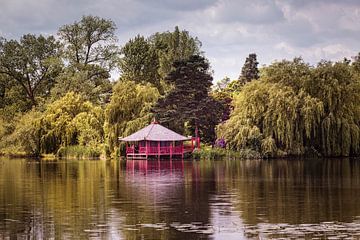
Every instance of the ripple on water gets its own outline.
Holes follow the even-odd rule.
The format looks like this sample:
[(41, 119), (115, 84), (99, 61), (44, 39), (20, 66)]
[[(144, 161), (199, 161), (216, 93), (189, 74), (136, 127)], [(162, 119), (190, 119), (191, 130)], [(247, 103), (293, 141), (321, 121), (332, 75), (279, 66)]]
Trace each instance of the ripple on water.
[(142, 228), (152, 228), (160, 230), (163, 230), (168, 229), (167, 224), (165, 223), (154, 223), (156, 224), (150, 223), (141, 223), (143, 224), (138, 224), (136, 225)]
[(194, 222), (190, 223), (182, 224), (178, 222), (174, 222), (170, 224), (170, 228), (171, 227), (178, 231), (186, 233), (190, 233), (207, 234), (212, 234), (215, 232), (215, 228), (211, 225), (207, 224), (204, 224), (200, 222)]
[(345, 239), (347, 238), (352, 239), (356, 239), (360, 237), (360, 224), (358, 223), (329, 222), (322, 222), (318, 224), (298, 224), (294, 225), (290, 224), (277, 224), (263, 223), (255, 225), (246, 225), (244, 229), (245, 235), (251, 238), (259, 236), (266, 238), (275, 238), (277, 239), (282, 238), (309, 239), (307, 238), (316, 239), (314, 238), (321, 239), (325, 238), (328, 239)]

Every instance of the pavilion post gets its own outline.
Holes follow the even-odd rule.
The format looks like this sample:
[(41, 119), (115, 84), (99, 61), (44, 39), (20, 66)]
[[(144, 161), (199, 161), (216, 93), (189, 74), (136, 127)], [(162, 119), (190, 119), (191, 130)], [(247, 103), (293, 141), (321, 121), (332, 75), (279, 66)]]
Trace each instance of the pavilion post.
[(127, 157), (129, 152), (128, 151), (128, 143), (126, 141), (125, 145), (126, 143), (126, 157)]
[(160, 158), (160, 141), (158, 141), (158, 155)]
[(172, 148), (173, 142), (170, 142), (170, 157), (172, 157), (172, 151), (173, 149)]
[(181, 153), (183, 159), (184, 153), (184, 143), (185, 142), (181, 141)]
[(145, 141), (146, 144), (145, 147), (146, 158), (148, 158), (148, 141)]

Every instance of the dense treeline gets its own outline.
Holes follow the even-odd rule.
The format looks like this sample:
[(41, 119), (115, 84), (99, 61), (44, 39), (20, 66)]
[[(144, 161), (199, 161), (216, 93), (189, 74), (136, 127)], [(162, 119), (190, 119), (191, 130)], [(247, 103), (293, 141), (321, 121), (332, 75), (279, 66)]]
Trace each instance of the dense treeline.
[[(175, 27), (173, 32), (156, 33), (147, 38), (139, 35), (128, 41), (123, 47), (119, 47), (115, 33), (116, 27), (113, 21), (92, 16), (84, 16), (81, 20), (58, 28), (58, 37), (27, 34), (16, 40), (0, 39), (0, 153), (16, 154), (20, 153), (37, 156), (46, 153), (57, 154), (61, 156), (81, 152), (91, 152), (91, 156), (98, 156), (103, 153), (109, 156), (117, 152), (119, 145), (118, 138), (129, 134), (147, 125), (153, 117), (161, 118), (167, 110), (160, 106), (164, 99), (174, 96), (180, 100), (186, 96), (179, 94), (179, 89), (193, 89), (193, 95), (181, 101), (188, 106), (202, 106), (196, 112), (190, 113), (191, 108), (184, 116), (174, 113), (171, 119), (162, 123), (168, 126), (178, 126), (177, 130), (189, 134), (194, 134), (194, 121), (207, 103), (218, 104), (216, 100), (210, 95), (212, 80), (209, 64), (201, 50), (201, 42), (186, 31)], [(217, 118), (201, 117), (196, 122), (197, 126), (208, 126), (205, 121), (211, 122), (210, 135), (203, 139), (211, 144), (215, 139), (215, 127), (218, 123)], [(179, 71), (180, 65), (194, 64), (193, 68), (185, 71), (180, 85), (171, 80), (172, 73)], [(114, 69), (120, 71), (120, 78), (115, 82), (110, 80), (110, 74)], [(195, 82), (183, 78), (188, 75), (198, 75)], [(202, 88), (194, 99), (194, 87)], [(204, 70), (194, 68), (203, 65)], [(206, 135), (208, 131), (201, 130)], [(179, 120), (174, 116), (181, 116)]]
[[(251, 54), (246, 59), (238, 79), (232, 80), (228, 78), (218, 81), (214, 87), (210, 64), (201, 49), (201, 42), (186, 31), (175, 27), (174, 31), (155, 33), (148, 37), (138, 35), (128, 41), (124, 46), (119, 47), (115, 33), (116, 27), (113, 21), (93, 16), (84, 16), (79, 21), (59, 27), (58, 37), (27, 34), (17, 40), (0, 38), (0, 154), (24, 154), (37, 156), (47, 153), (63, 156), (76, 155), (98, 156), (102, 154), (115, 157), (120, 147), (118, 138), (129, 134), (147, 125), (154, 116), (164, 125), (185, 135), (193, 135), (198, 131), (203, 142), (223, 148), (248, 152), (264, 157), (307, 154), (327, 156), (360, 155), (360, 57), (354, 57), (353, 61), (347, 60), (335, 63), (323, 61), (316, 66), (311, 66), (298, 58), (291, 61), (280, 61), (258, 70), (257, 54)], [(110, 81), (112, 71), (120, 71), (120, 78), (116, 81)]]
[(218, 136), (223, 137), (229, 148), (238, 150), (249, 148), (259, 152), (264, 156), (306, 155), (337, 156), (360, 155), (360, 85), (359, 58), (355, 57), (353, 64), (348, 60), (334, 63), (322, 60), (317, 66), (313, 67), (305, 63), (299, 58), (289, 61), (276, 62), (269, 66), (262, 69), (260, 78), (244, 85), (239, 93), (233, 97), (233, 110), (229, 120), (218, 126)]

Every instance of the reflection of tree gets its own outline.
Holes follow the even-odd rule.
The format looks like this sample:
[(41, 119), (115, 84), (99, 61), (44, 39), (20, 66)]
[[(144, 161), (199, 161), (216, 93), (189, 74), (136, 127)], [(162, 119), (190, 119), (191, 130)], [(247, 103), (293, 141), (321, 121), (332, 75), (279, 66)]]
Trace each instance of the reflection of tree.
[(8, 208), (0, 212), (5, 213), (6, 217), (1, 219), (3, 224), (5, 218), (9, 219), (9, 229), (6, 225), (7, 235), (18, 236), (31, 236), (36, 239), (47, 238), (61, 238), (75, 236), (85, 238), (89, 235), (85, 230), (96, 224), (106, 223), (106, 214), (107, 200), (105, 194), (108, 188), (106, 179), (105, 162), (28, 162), (21, 160), (16, 160), (12, 161), (4, 161), (4, 166), (0, 169), (2, 178), (0, 182), (0, 189), (5, 190), (0, 193), (0, 198), (1, 206)]
[[(241, 212), (241, 216), (247, 224), (256, 224), (261, 222), (280, 223), (316, 223), (324, 221), (352, 221), (354, 217), (360, 215), (360, 192), (358, 188), (360, 181), (360, 163), (347, 159), (332, 159), (328, 160), (283, 160), (261, 161), (235, 161), (227, 162), (225, 177), (227, 191), (235, 191), (237, 195), (235, 202), (236, 208)], [(230, 181), (236, 179), (238, 181)]]
[[(209, 223), (209, 190), (214, 189), (213, 181), (199, 181), (203, 175), (199, 165), (177, 160), (169, 161), (127, 161), (126, 172), (121, 172), (126, 176), (120, 176), (120, 181), (123, 181), (116, 197), (120, 202), (113, 204), (114, 209), (118, 209), (125, 217), (124, 224), (131, 226), (138, 226), (139, 223), (154, 224), (150, 227), (146, 227), (140, 228), (140, 231), (125, 230), (123, 232), (127, 239), (138, 239), (142, 236), (146, 239), (194, 239), (199, 238), (198, 234), (187, 232), (180, 232), (169, 226), (170, 223), (189, 224), (194, 222)], [(166, 223), (167, 231), (158, 231), (157, 227), (162, 226), (161, 223)], [(200, 238), (207, 239), (206, 234)]]
[[(30, 162), (23, 160), (5, 160), (0, 169), (0, 202), (0, 238), (8, 236), (12, 238), (22, 237), (27, 238), (31, 236), (36, 239), (55, 238), (87, 238), (91, 237), (137, 239), (141, 238), (170, 239), (198, 238), (199, 234), (180, 232), (168, 224), (175, 223), (188, 224), (194, 222), (209, 223), (209, 194), (214, 188), (213, 174), (208, 175), (210, 170), (200, 165), (189, 162), (173, 162), (169, 171), (169, 162), (161, 162), (158, 169), (158, 162), (151, 162), (146, 176), (142, 171), (130, 172), (124, 162), (86, 161), (64, 161), (54, 162), (50, 161)], [(202, 235), (201, 239), (206, 239), (207, 235)], [(199, 180), (205, 177), (206, 181)]]
[(164, 161), (148, 161), (144, 170), (144, 162), (137, 161), (132, 169), (130, 162), (107, 161), (43, 161), (37, 162), (21, 160), (5, 160), (0, 162), (0, 238), (61, 238), (84, 238), (167, 239), (192, 239), (201, 238), (206, 239), (208, 235), (201, 235), (197, 232), (182, 231), (175, 227), (188, 224), (195, 225), (221, 224), (214, 221), (214, 217), (230, 219), (238, 212), (244, 224), (273, 223), (317, 223), (323, 221), (341, 221), (352, 222), (353, 218), (360, 215), (360, 162), (347, 159), (305, 161), (301, 160), (237, 161), (202, 161), (198, 162)]

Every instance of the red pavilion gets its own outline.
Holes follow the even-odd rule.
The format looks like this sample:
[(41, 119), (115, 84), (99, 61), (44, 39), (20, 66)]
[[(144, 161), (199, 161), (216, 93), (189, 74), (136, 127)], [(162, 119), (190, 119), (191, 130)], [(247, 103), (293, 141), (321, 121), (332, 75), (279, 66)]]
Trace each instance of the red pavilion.
[(175, 132), (161, 125), (158, 122), (154, 121), (151, 124), (138, 131), (134, 133), (129, 136), (122, 138), (118, 139), (126, 143), (126, 157), (134, 159), (142, 159), (150, 157), (154, 157), (167, 156), (171, 157), (175, 156), (180, 157), (184, 157), (184, 153), (192, 153), (195, 149), (200, 147), (200, 139), (197, 137), (186, 137)]

